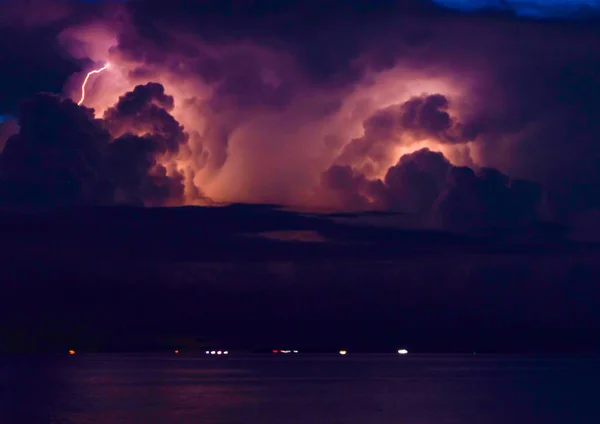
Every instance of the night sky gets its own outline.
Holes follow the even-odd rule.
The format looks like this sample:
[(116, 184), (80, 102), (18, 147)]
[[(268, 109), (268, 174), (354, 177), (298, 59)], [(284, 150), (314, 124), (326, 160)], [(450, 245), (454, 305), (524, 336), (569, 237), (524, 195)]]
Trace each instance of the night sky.
[[(510, 342), (519, 350), (595, 350), (600, 344), (592, 336), (600, 327), (598, 249), (600, 223), (600, 8), (597, 1), (319, 0), (132, 0), (128, 1), (0, 0), (0, 245), (3, 268), (0, 328), (8, 350), (60, 349), (74, 340), (86, 349), (145, 349), (178, 338), (227, 341), (240, 346), (264, 346), (289, 338), (319, 348), (332, 341), (384, 348), (402, 338), (419, 350), (496, 350)], [(90, 75), (82, 98), (82, 84), (88, 72), (109, 67)]]

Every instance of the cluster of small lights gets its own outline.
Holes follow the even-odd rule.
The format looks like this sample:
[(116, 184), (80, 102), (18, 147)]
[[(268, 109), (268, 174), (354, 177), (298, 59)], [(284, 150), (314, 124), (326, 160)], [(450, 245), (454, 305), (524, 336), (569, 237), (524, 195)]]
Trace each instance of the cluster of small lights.
[[(207, 355), (228, 355), (229, 353), (228, 351), (216, 350), (206, 350), (205, 353)], [(289, 354), (291, 353), (296, 354), (300, 352), (297, 350), (279, 350), (275, 349), (271, 352), (276, 353)], [(397, 354), (404, 355), (408, 354), (408, 351), (405, 349), (399, 349)], [(347, 350), (340, 350), (338, 355), (347, 355)], [(75, 350), (70, 350), (67, 352), (71, 355), (75, 355)], [(174, 350), (174, 354), (180, 354), (179, 350)]]
[(228, 355), (229, 352), (227, 351), (222, 351), (220, 350), (216, 351), (214, 350), (210, 351), (208, 350), (204, 352), (206, 353), (204, 354), (209, 355)]
[[(405, 349), (400, 349), (399, 351), (398, 349), (398, 354), (403, 355), (409, 354), (407, 353), (409, 352)], [(343, 356), (347, 354), (348, 353), (347, 350), (340, 350), (338, 354)]]

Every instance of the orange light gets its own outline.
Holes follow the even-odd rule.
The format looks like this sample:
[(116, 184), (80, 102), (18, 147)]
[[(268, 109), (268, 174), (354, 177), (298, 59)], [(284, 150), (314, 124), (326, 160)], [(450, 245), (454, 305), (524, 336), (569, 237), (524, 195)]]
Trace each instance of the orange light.
[(69, 355), (75, 355), (76, 351), (75, 353), (75, 350), (70, 350), (68, 351)]
[(175, 355), (179, 354), (179, 350), (174, 350), (174, 354), (177, 354)]

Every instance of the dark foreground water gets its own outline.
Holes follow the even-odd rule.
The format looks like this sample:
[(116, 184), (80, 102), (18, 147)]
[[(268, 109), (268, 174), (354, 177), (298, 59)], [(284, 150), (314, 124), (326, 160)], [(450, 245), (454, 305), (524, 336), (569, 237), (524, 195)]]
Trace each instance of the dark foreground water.
[(509, 424), (569, 424), (600, 423), (600, 358), (465, 356), (349, 356), (243, 357), (213, 358), (177, 356), (79, 355), (71, 357), (25, 357), (0, 359), (0, 424), (99, 423), (158, 424), (194, 423), (323, 424), (405, 424)]

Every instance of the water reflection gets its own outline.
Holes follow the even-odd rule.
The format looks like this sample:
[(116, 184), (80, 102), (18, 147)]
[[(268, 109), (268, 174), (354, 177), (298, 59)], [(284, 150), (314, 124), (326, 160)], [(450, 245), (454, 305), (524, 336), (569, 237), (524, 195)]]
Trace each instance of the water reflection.
[(0, 363), (0, 423), (5, 424), (53, 423), (70, 424), (112, 423), (135, 424), (209, 423), (222, 424), (250, 423), (322, 423), (326, 424), (405, 423), (427, 424), (450, 423), (528, 424), (543, 423), (595, 424), (600, 421), (600, 413), (596, 410), (594, 384), (600, 376), (600, 361), (594, 358), (567, 358), (469, 357), (371, 356), (349, 355), (345, 358), (335, 355), (322, 357), (296, 356), (283, 358), (263, 357), (229, 358), (225, 361), (204, 357), (174, 356), (110, 356), (78, 354), (70, 357), (39, 357), (3, 358)]

